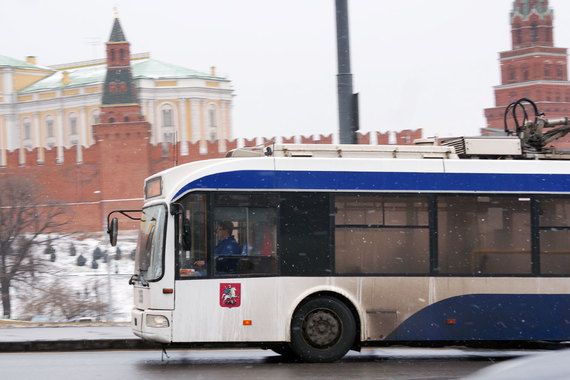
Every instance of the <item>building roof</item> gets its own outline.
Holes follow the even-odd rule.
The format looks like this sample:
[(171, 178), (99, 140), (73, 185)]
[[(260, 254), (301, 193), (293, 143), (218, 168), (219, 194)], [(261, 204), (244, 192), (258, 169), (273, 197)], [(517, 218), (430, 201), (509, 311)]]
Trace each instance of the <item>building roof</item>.
[[(206, 73), (163, 62), (155, 59), (149, 58), (148, 59), (134, 60), (131, 62), (133, 77), (135, 79), (181, 79), (194, 78), (218, 80), (226, 81), (227, 79), (223, 77), (212, 76)], [(105, 64), (68, 69), (69, 83), (65, 88), (76, 87), (99, 84), (104, 82), (107, 69)], [(61, 89), (62, 85), (63, 71), (59, 70), (50, 76), (39, 81), (21, 90), (20, 94), (49, 90)]]
[(126, 39), (119, 20), (120, 19), (116, 18), (114, 20), (112, 31), (109, 40), (109, 42), (126, 42)]
[(17, 68), (30, 69), (45, 70), (54, 71), (52, 68), (35, 65), (29, 63), (25, 61), (20, 60), (5, 56), (1, 55), (0, 56), (0, 67), (8, 67)]

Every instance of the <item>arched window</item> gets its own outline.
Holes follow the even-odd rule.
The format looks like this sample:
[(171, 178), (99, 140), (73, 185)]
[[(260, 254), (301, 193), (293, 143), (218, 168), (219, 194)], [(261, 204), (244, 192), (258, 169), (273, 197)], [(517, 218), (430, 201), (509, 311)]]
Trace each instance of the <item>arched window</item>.
[(47, 138), (51, 138), (55, 137), (54, 125), (54, 121), (53, 120), (49, 115), (46, 119), (46, 136)]
[(508, 68), (508, 77), (510, 81), (514, 81), (516, 78), (516, 73), (514, 67), (510, 66)]
[(124, 59), (124, 50), (122, 49), (119, 50), (120, 54), (120, 60), (123, 61)]
[(549, 79), (551, 75), (551, 65), (549, 64), (545, 64), (544, 69), (544, 75), (545, 79)]
[(31, 138), (31, 124), (30, 120), (26, 118), (23, 122), (23, 139), (26, 140), (30, 140)]
[(218, 139), (218, 125), (216, 112), (217, 110), (215, 105), (211, 104), (208, 108), (208, 132), (209, 136), (208, 136), (211, 141)]
[(161, 107), (161, 136), (162, 142), (170, 143), (174, 143), (174, 112), (172, 106), (168, 104), (166, 104)]
[(113, 62), (115, 59), (115, 52), (113, 48), (110, 53), (111, 53), (111, 61)]
[(52, 116), (47, 116), (45, 120), (45, 134), (46, 138), (45, 145), (48, 149), (50, 149), (55, 146), (55, 124), (54, 120)]
[(557, 65), (556, 70), (557, 71), (556, 73), (557, 79), (563, 79), (563, 66), (561, 65)]
[(69, 116), (69, 131), (70, 135), (77, 135), (77, 118), (75, 114), (73, 113), (72, 112)]
[(71, 144), (77, 144), (78, 140), (78, 134), (77, 117), (75, 113), (71, 113), (68, 118), (69, 126), (68, 124), (69, 135), (69, 139)]

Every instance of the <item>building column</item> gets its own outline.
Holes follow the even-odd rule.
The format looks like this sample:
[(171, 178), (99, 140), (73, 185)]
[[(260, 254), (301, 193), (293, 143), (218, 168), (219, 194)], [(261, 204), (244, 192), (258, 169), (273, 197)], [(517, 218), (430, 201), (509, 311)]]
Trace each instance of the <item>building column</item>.
[(79, 116), (79, 144), (84, 146), (86, 147), (88, 146), (87, 141), (87, 131), (88, 127), (87, 120), (87, 114), (85, 105), (80, 107)]
[(201, 140), (209, 140), (209, 138), (207, 128), (207, 117), (208, 113), (207, 106), (207, 102), (204, 98), (199, 100), (200, 114), (200, 136)]
[(82, 163), (83, 161), (82, 151), (84, 146), (87, 146), (86, 143), (87, 128), (86, 119), (86, 113), (85, 106), (81, 106), (79, 112), (78, 128), (79, 130), (78, 142), (76, 145), (77, 152), (76, 153), (76, 163)]
[(5, 127), (7, 134), (7, 147), (8, 151), (14, 150), (19, 148), (21, 144), (20, 143), (20, 131), (17, 124), (16, 119), (16, 115), (11, 111), (5, 115)]
[(22, 124), (22, 120), (15, 115), (14, 114), (15, 124), (15, 129), (17, 130), (19, 137), (18, 146), (18, 150), (19, 164), (21, 165), (25, 165), (26, 161), (26, 149), (24, 146), (23, 141)]
[(217, 126), (218, 148), (219, 153), (227, 151), (227, 146), (226, 141), (227, 137), (224, 128), (224, 120), (223, 101), (218, 101), (216, 107), (216, 118)]
[(154, 101), (154, 100), (150, 99), (152, 100), (148, 100), (147, 104), (148, 108), (148, 117), (147, 119), (150, 124), (151, 122), (151, 137), (150, 141), (152, 145), (156, 145), (158, 141), (157, 136), (157, 126), (155, 118)]
[(64, 143), (63, 136), (64, 132), (63, 123), (63, 109), (59, 109), (57, 112), (56, 123), (56, 144), (57, 154), (56, 163), (61, 164), (64, 162)]
[(5, 166), (7, 165), (6, 158), (7, 145), (6, 140), (5, 123), (5, 119), (4, 117), (0, 117), (0, 167)]
[(208, 154), (208, 149), (207, 142), (208, 138), (206, 130), (206, 124), (207, 102), (203, 99), (198, 99), (199, 119), (199, 142), (200, 140), (199, 150), (200, 154)]
[(9, 103), (13, 104), (15, 99), (14, 100), (13, 81), (13, 69), (10, 67), (6, 67), (2, 70), (3, 84), (2, 92), (4, 100), (4, 103)]
[(179, 101), (179, 115), (180, 123), (179, 121), (180, 141), (180, 153), (183, 157), (188, 155), (188, 148), (186, 130), (186, 99), (182, 98)]
[(226, 131), (226, 135), (229, 139), (233, 139), (232, 127), (231, 123), (232, 117), (231, 119), (232, 105), (231, 101), (224, 101), (225, 106), (225, 110), (224, 127)]
[(41, 165), (44, 161), (43, 149), (43, 143), (41, 134), (40, 123), (40, 116), (39, 112), (34, 112), (32, 118), (32, 123), (34, 139), (34, 144), (37, 150), (36, 162)]

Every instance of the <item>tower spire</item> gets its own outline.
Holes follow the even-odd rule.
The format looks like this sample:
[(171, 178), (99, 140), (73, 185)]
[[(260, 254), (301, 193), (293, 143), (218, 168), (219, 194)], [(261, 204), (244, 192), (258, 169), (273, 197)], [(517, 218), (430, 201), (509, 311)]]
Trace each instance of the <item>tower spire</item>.
[(101, 118), (104, 123), (112, 123), (142, 120), (142, 116), (139, 105), (138, 98), (132, 74), (130, 62), (130, 44), (126, 39), (118, 17), (115, 16), (111, 33), (109, 40), (106, 44), (107, 58), (107, 69), (103, 91), (102, 104), (102, 111)]
[(126, 39), (123, 31), (118, 17), (118, 13), (117, 12), (115, 18), (114, 16), (114, 21), (111, 34), (109, 40), (109, 42), (126, 42)]

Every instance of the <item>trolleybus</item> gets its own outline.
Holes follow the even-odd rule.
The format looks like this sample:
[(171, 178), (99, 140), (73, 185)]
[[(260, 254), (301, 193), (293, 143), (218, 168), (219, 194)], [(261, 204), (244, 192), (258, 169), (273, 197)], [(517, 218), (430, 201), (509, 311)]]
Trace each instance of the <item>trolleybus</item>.
[[(449, 139), (426, 145), (396, 146), (326, 145), (270, 145), (265, 147), (237, 149), (226, 158), (193, 162), (160, 172), (147, 179), (133, 279), (132, 332), (145, 339), (166, 344), (239, 344), (264, 347), (308, 361), (332, 361), (340, 358), (350, 350), (374, 344), (440, 343), (516, 341), (570, 341), (570, 162), (567, 155), (554, 152), (526, 152), (525, 141), (516, 136)], [(117, 220), (111, 220), (109, 228), (113, 244), (116, 240)]]

